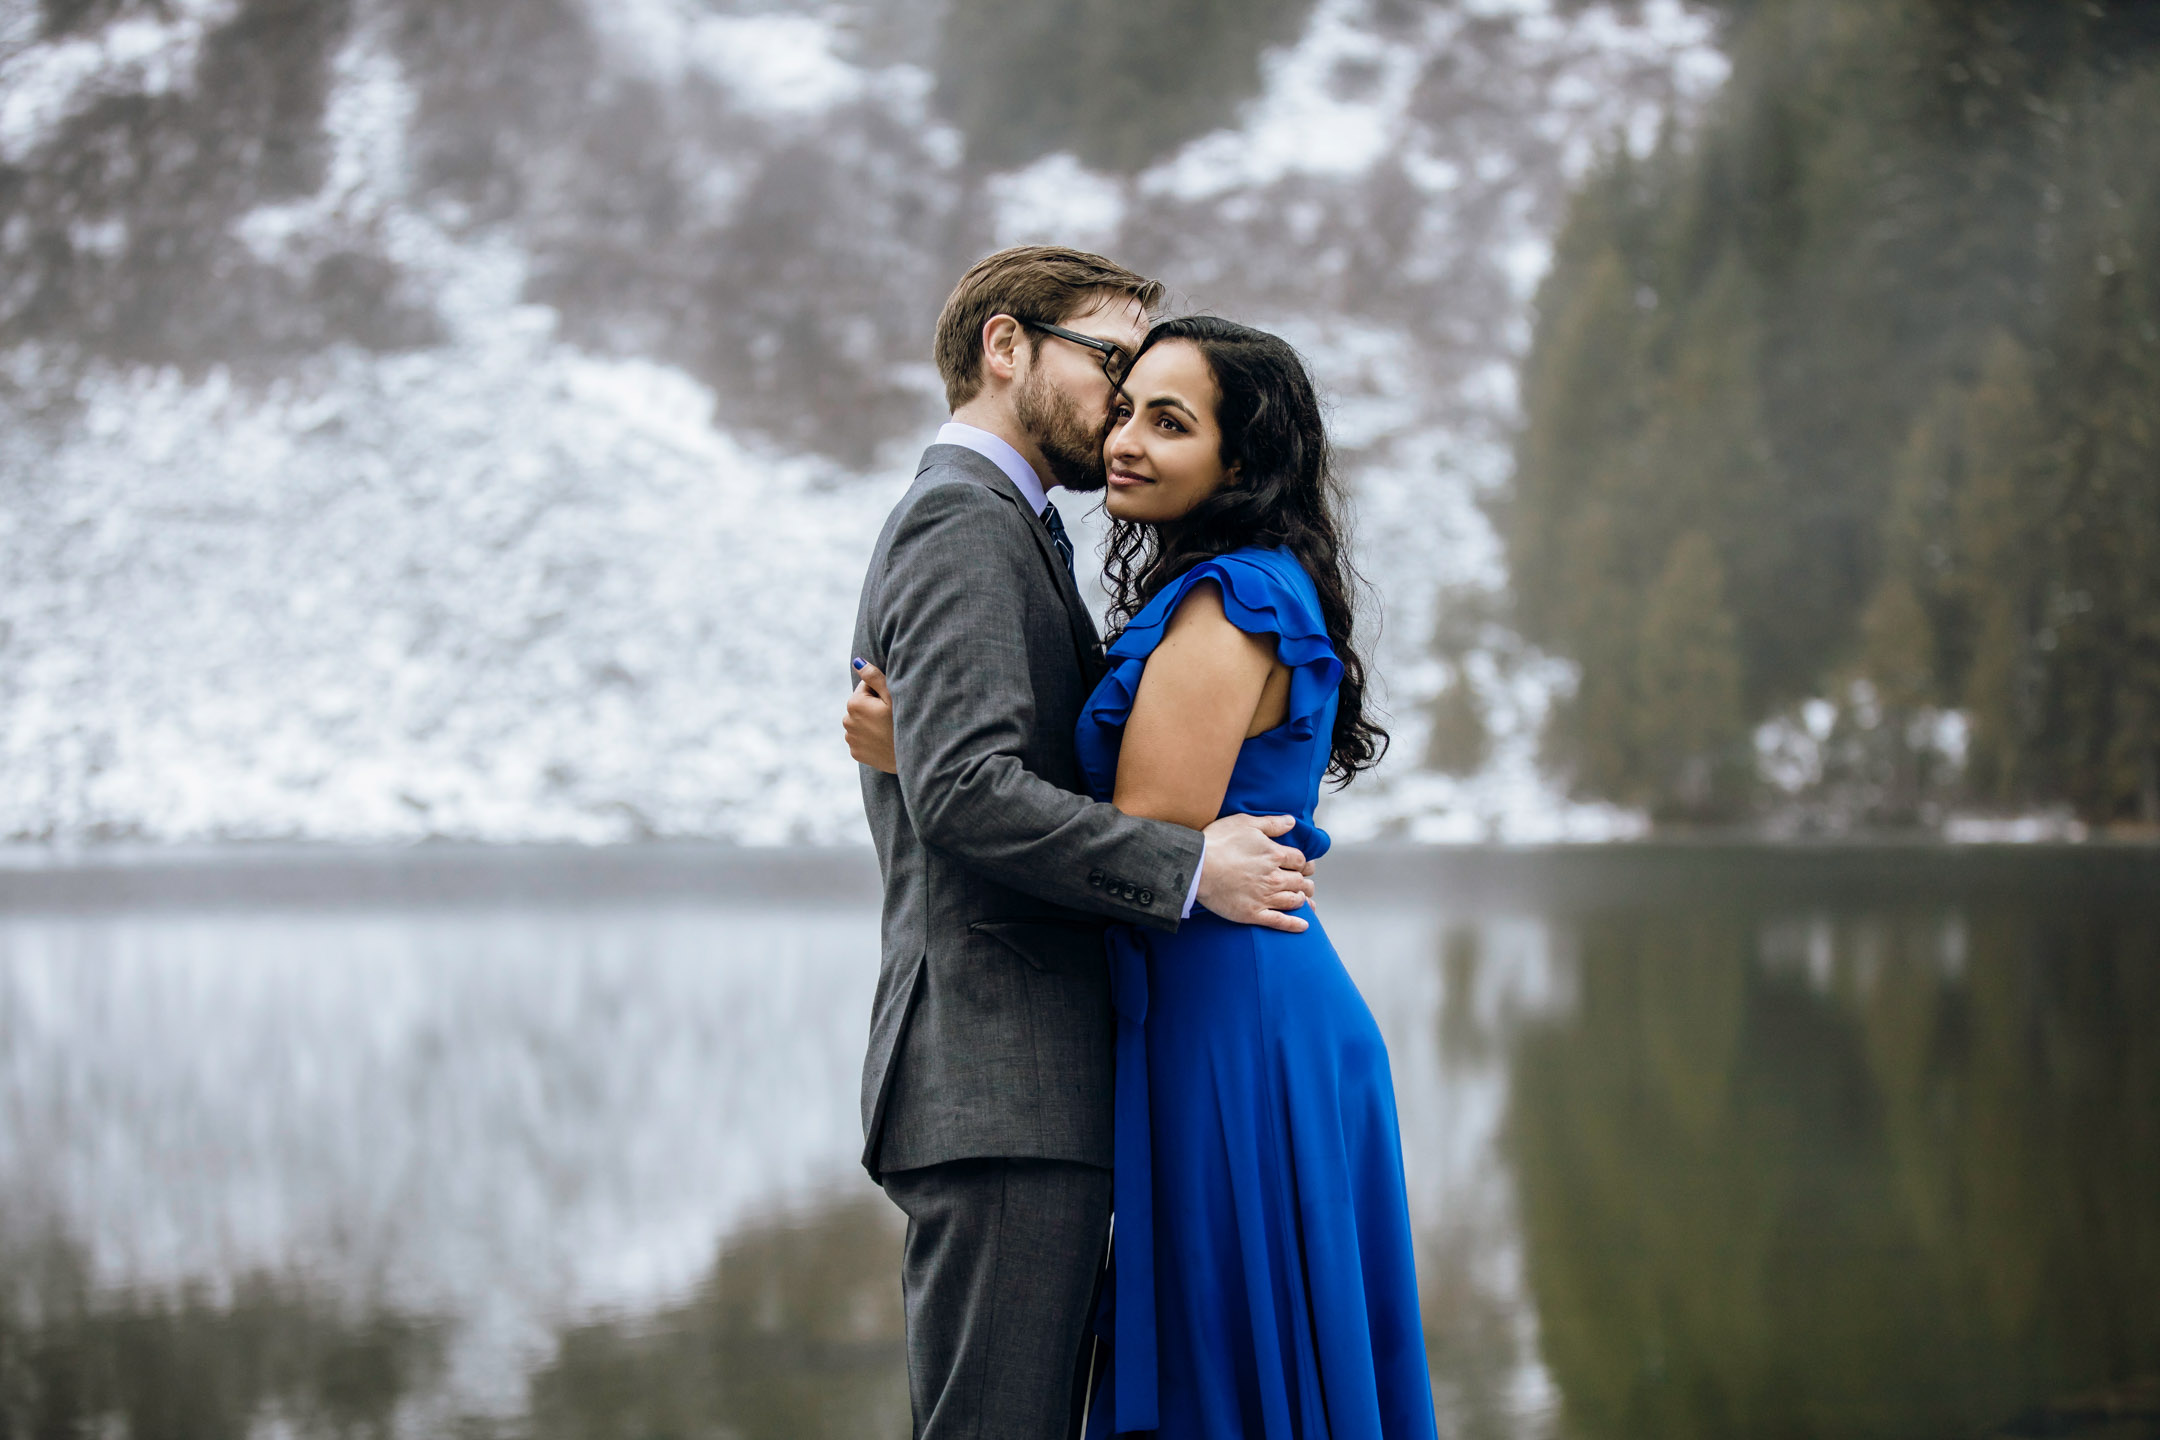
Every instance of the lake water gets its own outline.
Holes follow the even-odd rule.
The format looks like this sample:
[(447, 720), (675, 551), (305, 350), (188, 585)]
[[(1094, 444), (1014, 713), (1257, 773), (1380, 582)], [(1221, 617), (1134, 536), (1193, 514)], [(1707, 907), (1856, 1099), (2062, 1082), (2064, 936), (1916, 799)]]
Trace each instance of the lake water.
[[(221, 852), (63, 864), (14, 857), (0, 871), (0, 1437), (496, 1436), (595, 1439), (905, 1436), (895, 1213), (857, 1169), (856, 1083), (876, 959), (875, 875), (865, 856), (669, 847), (604, 851)], [(1364, 850), (1330, 860), (1320, 906), (1387, 1037), (1400, 1101), (1429, 1350), (1445, 1436), (2160, 1436), (2160, 850), (1648, 847), (1574, 851)]]

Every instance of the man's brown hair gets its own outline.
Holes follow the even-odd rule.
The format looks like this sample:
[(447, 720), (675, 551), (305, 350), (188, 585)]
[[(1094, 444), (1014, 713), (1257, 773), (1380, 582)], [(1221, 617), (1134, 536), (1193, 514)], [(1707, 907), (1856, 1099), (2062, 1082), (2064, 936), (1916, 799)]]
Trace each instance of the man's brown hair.
[[(949, 408), (956, 409), (974, 398), (982, 386), (982, 329), (993, 316), (1007, 314), (1019, 320), (1059, 324), (1109, 296), (1128, 296), (1150, 313), (1160, 305), (1165, 290), (1161, 282), (1140, 276), (1097, 254), (1059, 246), (1021, 246), (998, 251), (977, 261), (963, 276), (945, 303), (936, 328), (935, 359), (944, 382)], [(1030, 339), (1038, 348), (1043, 337), (1037, 332)]]

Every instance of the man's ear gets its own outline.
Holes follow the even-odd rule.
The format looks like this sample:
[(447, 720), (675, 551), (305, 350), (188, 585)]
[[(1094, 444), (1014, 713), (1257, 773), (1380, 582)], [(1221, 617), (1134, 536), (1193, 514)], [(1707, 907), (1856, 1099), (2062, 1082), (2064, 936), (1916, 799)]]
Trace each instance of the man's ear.
[(985, 376), (1009, 382), (1014, 379), (1022, 362), (1022, 328), (1012, 316), (998, 313), (985, 322), (981, 336)]

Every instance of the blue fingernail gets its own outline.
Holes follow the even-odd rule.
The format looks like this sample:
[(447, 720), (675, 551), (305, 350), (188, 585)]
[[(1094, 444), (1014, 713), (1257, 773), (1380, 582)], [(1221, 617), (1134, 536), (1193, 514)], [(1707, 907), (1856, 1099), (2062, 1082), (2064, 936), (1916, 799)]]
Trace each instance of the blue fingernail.
[(865, 662), (862, 658), (858, 657), (853, 659), (852, 664), (853, 668), (858, 671), (864, 668)]

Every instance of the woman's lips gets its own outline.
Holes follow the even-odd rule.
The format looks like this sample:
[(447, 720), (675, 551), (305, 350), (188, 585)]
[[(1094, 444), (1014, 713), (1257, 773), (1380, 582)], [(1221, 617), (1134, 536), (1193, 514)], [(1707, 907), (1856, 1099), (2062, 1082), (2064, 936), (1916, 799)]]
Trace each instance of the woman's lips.
[(1133, 486), (1156, 483), (1152, 478), (1127, 471), (1113, 469), (1108, 472), (1108, 482), (1114, 486)]

